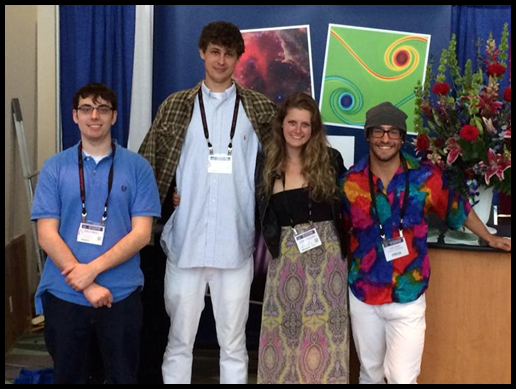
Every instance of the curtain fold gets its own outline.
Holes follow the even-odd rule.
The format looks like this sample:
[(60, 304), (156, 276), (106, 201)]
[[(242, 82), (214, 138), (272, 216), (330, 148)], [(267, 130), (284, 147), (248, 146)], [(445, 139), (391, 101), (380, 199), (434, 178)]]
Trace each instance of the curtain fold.
[(90, 82), (102, 82), (114, 90), (118, 98), (118, 117), (117, 122), (112, 129), (112, 137), (122, 146), (127, 147), (132, 84), (135, 31), (135, 5), (60, 5), (59, 11), (60, 26), (59, 30), (60, 42), (60, 103), (61, 109), (63, 150), (72, 146), (80, 140), (80, 134), (72, 118), (72, 98), (77, 89)]
[(473, 61), (473, 68), (476, 69), (478, 65), (477, 41), (479, 37), (483, 42), (479, 53), (484, 54), (486, 40), (491, 32), (492, 32), (497, 44), (499, 44), (504, 23), (509, 23), (509, 31), (511, 31), (511, 5), (452, 5), (452, 24), (451, 29), (452, 33), (456, 34), (457, 42), (457, 54), (459, 65), (462, 69), (469, 58)]

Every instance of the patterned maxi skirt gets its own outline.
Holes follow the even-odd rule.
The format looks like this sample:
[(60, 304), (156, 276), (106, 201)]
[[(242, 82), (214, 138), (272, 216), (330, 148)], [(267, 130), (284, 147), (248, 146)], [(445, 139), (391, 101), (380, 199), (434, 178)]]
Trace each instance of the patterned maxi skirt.
[[(281, 234), (281, 252), (278, 259), (270, 259), (268, 270), (263, 307), (259, 351), (258, 384), (278, 383), (283, 384), (341, 384), (348, 383), (349, 363), (349, 321), (347, 303), (347, 266), (341, 255), (339, 240), (333, 221), (325, 221), (312, 224), (317, 229), (323, 245), (300, 254), (294, 239), (294, 233), (290, 227), (283, 227)], [(312, 228), (309, 224), (303, 224), (295, 227), (299, 234)]]

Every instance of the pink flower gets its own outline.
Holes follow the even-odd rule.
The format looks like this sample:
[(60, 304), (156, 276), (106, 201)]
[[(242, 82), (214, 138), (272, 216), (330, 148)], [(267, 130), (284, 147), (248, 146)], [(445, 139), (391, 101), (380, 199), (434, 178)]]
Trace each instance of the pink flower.
[(457, 140), (453, 138), (449, 138), (446, 143), (447, 145), (445, 149), (447, 151), (448, 151), (447, 163), (451, 165), (452, 164), (453, 164), (462, 153), (463, 151), (459, 144)]
[(488, 152), (488, 159), (489, 165), (486, 165), (482, 160), (478, 165), (483, 169), (487, 169), (485, 176), (485, 181), (488, 186), (491, 178), (495, 175), (502, 181), (504, 180), (504, 171), (511, 167), (511, 161), (503, 161), (503, 156), (500, 154), (496, 154), (493, 149), (490, 148)]
[(478, 137), (479, 133), (479, 129), (475, 126), (471, 125), (463, 125), (461, 129), (459, 135), (459, 136), (465, 140), (470, 141), (475, 141)]
[(482, 92), (479, 96), (479, 102), (477, 106), (481, 109), (481, 115), (485, 116), (489, 116), (496, 115), (499, 111), (502, 106), (503, 106), (502, 102), (498, 101), (497, 102), (498, 94), (490, 88), (486, 88), (486, 92)]
[(482, 117), (482, 119), (484, 123), (488, 133), (492, 135), (495, 134), (496, 134), (496, 129), (493, 124), (492, 119), (488, 119), (484, 117)]
[(429, 161), (430, 161), (435, 165), (441, 168), (445, 168), (443, 167), (443, 163), (441, 160), (441, 156), (439, 153), (435, 152), (434, 153), (430, 153), (428, 156)]

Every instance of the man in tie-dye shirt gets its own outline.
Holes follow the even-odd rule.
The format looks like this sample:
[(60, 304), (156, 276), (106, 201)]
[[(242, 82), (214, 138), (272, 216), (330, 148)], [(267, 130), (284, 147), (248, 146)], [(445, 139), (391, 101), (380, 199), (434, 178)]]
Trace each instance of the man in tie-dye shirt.
[(354, 341), (361, 362), (360, 383), (383, 383), (385, 377), (389, 383), (415, 383), (419, 374), (424, 343), (426, 302), (424, 293), (429, 285), (430, 267), (427, 248), (427, 213), (433, 212), (446, 221), (450, 228), (456, 229), (464, 225), (493, 247), (510, 251), (511, 241), (490, 234), (465, 199), (451, 189), (441, 171), (431, 163), (419, 162), (411, 156), (400, 151), (406, 135), (406, 114), (386, 101), (370, 109), (366, 114), (366, 137), (371, 153), (349, 170), (344, 182), (344, 210), (347, 227), (351, 229), (350, 254), (351, 269), (349, 273), (350, 307)]

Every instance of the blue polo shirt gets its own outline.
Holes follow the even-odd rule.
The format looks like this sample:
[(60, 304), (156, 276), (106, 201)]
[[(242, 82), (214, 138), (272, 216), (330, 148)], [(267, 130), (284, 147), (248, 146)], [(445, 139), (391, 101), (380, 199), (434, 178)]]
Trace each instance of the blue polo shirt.
[[(41, 170), (35, 194), (31, 217), (32, 220), (51, 218), (60, 219), (59, 234), (80, 263), (89, 263), (107, 251), (131, 231), (131, 218), (137, 216), (147, 216), (160, 217), (161, 208), (157, 185), (150, 164), (141, 156), (117, 145), (114, 163), (114, 176), (112, 190), (110, 194), (104, 241), (101, 246), (77, 242), (77, 234), (81, 220), (82, 206), (80, 195), (78, 148), (78, 144), (46, 160)], [(87, 216), (88, 221), (100, 223), (108, 190), (108, 178), (113, 158), (111, 153), (97, 164), (91, 157), (83, 154)], [(102, 273), (96, 278), (95, 282), (109, 289), (115, 302), (122, 301), (145, 282), (140, 266), (140, 257), (138, 253), (122, 264)], [(91, 306), (82, 293), (74, 290), (65, 282), (65, 278), (49, 256), (48, 256), (36, 295), (36, 313), (43, 313), (41, 296), (46, 291), (63, 300), (80, 305)]]

